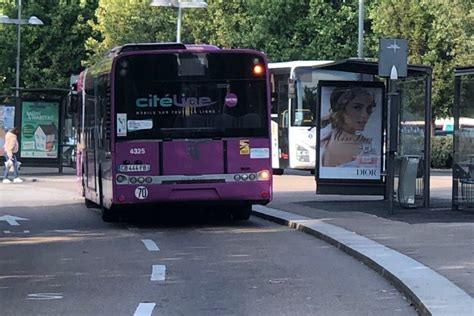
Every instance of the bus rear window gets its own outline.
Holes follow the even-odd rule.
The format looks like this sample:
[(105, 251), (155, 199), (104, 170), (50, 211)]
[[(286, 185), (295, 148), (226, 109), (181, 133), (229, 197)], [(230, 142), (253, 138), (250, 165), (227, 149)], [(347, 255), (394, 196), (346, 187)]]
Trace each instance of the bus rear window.
[(117, 60), (115, 70), (114, 98), (117, 127), (121, 127), (121, 132), (117, 132), (118, 139), (145, 139), (262, 136), (268, 135), (267, 114), (267, 95), (266, 74), (254, 73), (254, 65), (265, 65), (260, 56), (251, 54), (227, 53), (193, 53), (173, 54), (169, 53), (151, 54), (140, 54), (125, 56)]

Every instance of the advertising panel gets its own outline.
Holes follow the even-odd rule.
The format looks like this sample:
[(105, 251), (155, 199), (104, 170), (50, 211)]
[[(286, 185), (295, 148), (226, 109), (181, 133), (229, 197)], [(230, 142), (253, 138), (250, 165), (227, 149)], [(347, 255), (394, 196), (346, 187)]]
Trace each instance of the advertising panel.
[(344, 81), (334, 82), (320, 82), (319, 91), (319, 99), (320, 117), (318, 145), (318, 179), (362, 180), (381, 180), (381, 176), (383, 156), (383, 94), (384, 90), (383, 83)]
[(58, 158), (58, 127), (59, 103), (55, 102), (38, 102), (22, 101), (21, 140), (21, 157), (28, 158)]
[(5, 105), (0, 105), (0, 156), (4, 156), (4, 148), (5, 136), (8, 130), (14, 127), (14, 123), (15, 107), (13, 106), (7, 105), (3, 104)]

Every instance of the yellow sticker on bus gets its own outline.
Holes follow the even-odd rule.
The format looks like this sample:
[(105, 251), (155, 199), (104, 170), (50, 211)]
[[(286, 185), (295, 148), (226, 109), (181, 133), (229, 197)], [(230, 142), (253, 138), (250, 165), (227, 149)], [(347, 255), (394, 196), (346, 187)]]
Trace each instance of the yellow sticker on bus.
[(250, 151), (249, 140), (240, 140), (240, 155), (249, 155), (250, 153)]

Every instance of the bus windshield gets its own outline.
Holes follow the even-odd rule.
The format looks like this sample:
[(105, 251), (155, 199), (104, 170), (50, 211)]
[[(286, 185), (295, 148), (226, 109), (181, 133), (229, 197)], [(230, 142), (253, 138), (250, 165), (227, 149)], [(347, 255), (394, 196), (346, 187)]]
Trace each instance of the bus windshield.
[(133, 54), (120, 57), (116, 62), (114, 77), (114, 98), (118, 140), (143, 139), (236, 137), (268, 136), (266, 83), (265, 74), (253, 71), (256, 65), (264, 66), (264, 59), (259, 55), (248, 53), (222, 53), (218, 52), (200, 53), (179, 53)]
[(313, 80), (313, 72), (315, 71), (308, 67), (298, 67), (295, 71), (297, 97), (295, 106), (292, 109), (292, 126), (305, 126), (310, 127), (314, 125), (315, 112), (317, 99), (317, 80)]
[(317, 89), (319, 80), (358, 80), (357, 74), (347, 72), (326, 70), (317, 68), (307, 67), (297, 67), (295, 70), (296, 92), (296, 103), (292, 108), (292, 126), (302, 126), (311, 127), (315, 124), (314, 120), (315, 118), (317, 98)]

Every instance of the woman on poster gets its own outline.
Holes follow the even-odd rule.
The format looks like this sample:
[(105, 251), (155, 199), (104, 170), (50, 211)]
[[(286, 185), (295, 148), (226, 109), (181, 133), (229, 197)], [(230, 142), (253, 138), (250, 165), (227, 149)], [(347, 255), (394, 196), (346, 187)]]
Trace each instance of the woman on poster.
[(320, 147), (321, 163), (323, 167), (377, 167), (379, 164), (379, 160), (375, 151), (372, 138), (363, 133), (374, 109), (376, 106), (375, 98), (369, 90), (361, 87), (336, 87), (332, 92), (329, 99), (329, 112), (321, 118), (321, 138)]

